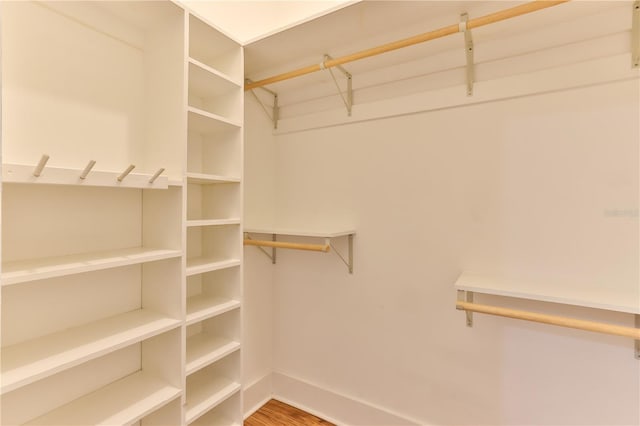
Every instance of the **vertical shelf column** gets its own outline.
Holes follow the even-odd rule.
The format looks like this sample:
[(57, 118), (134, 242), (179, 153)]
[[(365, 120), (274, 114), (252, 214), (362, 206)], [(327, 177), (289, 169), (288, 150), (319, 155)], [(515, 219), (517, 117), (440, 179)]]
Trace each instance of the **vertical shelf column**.
[(187, 124), (186, 217), (184, 228), (186, 239), (186, 313), (185, 326), (186, 424), (242, 424), (241, 369), (240, 351), (241, 347), (242, 261), (242, 154), (243, 132), (243, 53), (240, 45), (222, 34), (194, 15), (188, 14), (188, 54), (185, 58), (185, 67), (188, 72), (188, 100), (185, 111)]

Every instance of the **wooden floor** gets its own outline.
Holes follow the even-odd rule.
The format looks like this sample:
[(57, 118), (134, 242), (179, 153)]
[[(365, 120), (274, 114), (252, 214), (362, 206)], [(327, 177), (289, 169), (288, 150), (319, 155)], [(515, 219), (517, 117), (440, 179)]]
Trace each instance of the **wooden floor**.
[(244, 426), (281, 426), (285, 425), (298, 426), (314, 425), (331, 426), (336, 426), (333, 424), (289, 405), (273, 399), (272, 399), (244, 421)]

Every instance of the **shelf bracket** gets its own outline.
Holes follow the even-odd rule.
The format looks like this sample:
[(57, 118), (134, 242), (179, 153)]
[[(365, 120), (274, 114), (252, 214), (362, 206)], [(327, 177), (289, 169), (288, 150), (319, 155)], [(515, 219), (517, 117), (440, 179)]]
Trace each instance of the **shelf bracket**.
[(350, 73), (340, 65), (337, 65), (336, 68), (341, 71), (344, 75), (347, 81), (346, 98), (343, 93), (331, 68), (326, 68), (325, 63), (327, 60), (334, 59), (329, 55), (325, 53), (323, 61), (319, 65), (322, 70), (327, 69), (331, 76), (339, 94), (347, 110), (348, 117), (352, 115), (353, 97), (352, 78), (352, 74)]
[[(634, 354), (636, 359), (640, 360), (640, 339), (638, 339), (634, 341), (635, 346), (634, 349)], [(635, 328), (640, 329), (640, 314), (636, 314), (634, 315), (635, 319)]]
[(330, 239), (327, 239), (327, 245), (328, 243), (336, 254), (342, 261), (347, 267), (350, 274), (353, 274), (353, 234), (348, 234), (348, 260), (342, 255), (330, 241)]
[(465, 12), (460, 15), (459, 31), (464, 33), (466, 64), (466, 74), (467, 96), (473, 96), (473, 90), (475, 77), (474, 54), (474, 48), (471, 30), (467, 28), (468, 17), (468, 13)]
[(638, 0), (633, 3), (632, 15), (631, 44), (632, 68), (640, 68), (640, 0)]
[[(264, 87), (257, 87), (260, 89), (269, 94), (273, 97), (273, 105), (271, 108), (271, 112), (269, 112), (269, 108), (265, 105), (255, 92), (255, 88), (250, 90), (251, 93), (260, 105), (265, 113), (272, 122), (273, 124), (273, 130), (277, 129), (279, 118), (279, 114), (280, 110), (278, 102), (278, 94), (275, 92)], [(244, 80), (247, 84), (253, 82), (249, 79)]]
[[(276, 247), (272, 248), (272, 252), (270, 255), (263, 247), (257, 246), (256, 246), (259, 250), (267, 256), (272, 261), (272, 265), (276, 263)], [(251, 237), (247, 234), (249, 233), (244, 233), (244, 238), (250, 240), (251, 240)], [(276, 236), (274, 233), (272, 236), (272, 241), (276, 241)]]
[[(457, 301), (464, 302), (473, 303), (473, 292), (469, 291), (461, 290), (457, 290)], [(473, 327), (473, 312), (465, 309), (466, 319), (466, 327)], [(462, 310), (461, 308), (457, 308), (458, 310)]]

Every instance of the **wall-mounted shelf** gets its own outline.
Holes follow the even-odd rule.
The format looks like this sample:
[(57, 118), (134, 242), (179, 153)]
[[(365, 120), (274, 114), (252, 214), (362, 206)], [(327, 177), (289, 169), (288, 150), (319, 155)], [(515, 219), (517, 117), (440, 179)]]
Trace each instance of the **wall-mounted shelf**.
[(179, 326), (182, 321), (145, 309), (140, 309), (39, 338), (3, 348), (2, 355), (2, 394), (38, 380), (123, 347), (149, 338)]
[(93, 170), (89, 171), (84, 178), (80, 178), (85, 169), (56, 168), (54, 167), (45, 167), (38, 176), (34, 176), (35, 165), (8, 164), (2, 164), (2, 182), (7, 183), (38, 184), (65, 185), (92, 186), (149, 189), (168, 189), (168, 178), (165, 176), (158, 176), (151, 182), (153, 175), (129, 173), (119, 181), (118, 178), (122, 176), (123, 171), (116, 172)]
[[(355, 234), (355, 230), (349, 229), (338, 229), (322, 231), (299, 231), (290, 229), (278, 228), (244, 228), (244, 245), (256, 246), (267, 256), (271, 259), (274, 265), (276, 262), (276, 249), (280, 248), (301, 250), (323, 252), (329, 252), (333, 247), (333, 250), (348, 268), (350, 274), (353, 274), (353, 238)], [(320, 239), (324, 239), (324, 244), (310, 243), (296, 243), (277, 240), (277, 235)], [(348, 241), (348, 255), (345, 257), (336, 249), (331, 240), (342, 237), (346, 237)], [(271, 240), (261, 240), (251, 238), (250, 234), (266, 234), (271, 236)], [(271, 253), (268, 253), (263, 247), (271, 248)]]
[(188, 377), (188, 387), (192, 389), (189, 393), (187, 398), (186, 415), (186, 424), (191, 423), (239, 391), (241, 387), (240, 383), (223, 377), (216, 378), (212, 378), (205, 375), (199, 376), (193, 375)]
[[(466, 312), (467, 327), (473, 325), (472, 312), (481, 313), (571, 328), (632, 338), (635, 342), (635, 357), (640, 360), (640, 301), (638, 294), (625, 296), (608, 291), (601, 291), (597, 289), (584, 289), (572, 293), (570, 288), (558, 286), (552, 288), (539, 285), (530, 285), (468, 274), (462, 274), (456, 282), (455, 287), (458, 292), (458, 300), (455, 307)], [(629, 327), (552, 315), (474, 303), (474, 293), (511, 297), (529, 300), (548, 302), (606, 310), (633, 314), (635, 318), (635, 327)]]
[(182, 391), (145, 372), (140, 371), (52, 411), (27, 423), (27, 425), (72, 425), (111, 424), (115, 425), (134, 424), (145, 416), (167, 404), (181, 395)]
[(187, 173), (187, 182), (190, 184), (201, 184), (205, 185), (210, 184), (235, 183), (239, 183), (241, 178), (230, 176), (225, 176), (215, 175), (200, 173)]
[(140, 247), (91, 253), (87, 253), (8, 262), (2, 262), (1, 286), (12, 285), (32, 281), (76, 274), (155, 261), (179, 257), (183, 254), (180, 250), (156, 249)]
[(211, 337), (201, 332), (187, 339), (186, 350), (186, 375), (189, 375), (207, 366), (240, 349), (240, 343), (231, 339), (218, 337)]
[(189, 325), (216, 316), (240, 307), (240, 302), (236, 300), (216, 297), (212, 297), (204, 295), (198, 295), (187, 298), (187, 312), (185, 325)]

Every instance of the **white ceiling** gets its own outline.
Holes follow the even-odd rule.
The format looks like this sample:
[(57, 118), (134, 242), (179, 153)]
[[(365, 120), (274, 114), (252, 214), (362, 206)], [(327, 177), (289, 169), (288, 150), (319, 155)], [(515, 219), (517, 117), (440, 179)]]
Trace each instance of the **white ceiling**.
[(251, 1), (243, 0), (192, 0), (181, 2), (243, 45), (307, 21), (360, 0), (255, 0)]

